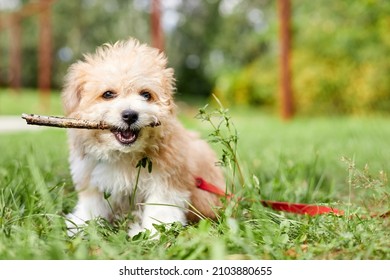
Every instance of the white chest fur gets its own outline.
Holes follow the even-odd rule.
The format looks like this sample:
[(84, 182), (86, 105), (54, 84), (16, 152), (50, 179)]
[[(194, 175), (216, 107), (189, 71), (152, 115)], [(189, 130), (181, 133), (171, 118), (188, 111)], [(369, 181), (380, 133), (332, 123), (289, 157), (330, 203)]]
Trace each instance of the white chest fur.
[(118, 193), (122, 193), (124, 195), (129, 195), (132, 193), (137, 180), (138, 168), (129, 164), (128, 165), (124, 164), (100, 162), (99, 161), (91, 171), (90, 180), (90, 184), (98, 189), (102, 192)]

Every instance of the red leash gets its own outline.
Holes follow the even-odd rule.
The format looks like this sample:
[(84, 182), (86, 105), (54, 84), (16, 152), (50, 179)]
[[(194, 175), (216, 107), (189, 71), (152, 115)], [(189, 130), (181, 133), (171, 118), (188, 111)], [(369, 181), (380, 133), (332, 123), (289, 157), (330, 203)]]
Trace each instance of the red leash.
[[(316, 205), (295, 203), (282, 202), (263, 200), (261, 200), (262, 205), (272, 208), (274, 210), (287, 212), (299, 214), (306, 214), (312, 216), (322, 214), (332, 213), (338, 215), (343, 215), (344, 211), (329, 207)], [(228, 198), (232, 198), (232, 194), (228, 194), (214, 185), (206, 181), (202, 178), (198, 177), (196, 180), (196, 186), (201, 189), (215, 194), (219, 196), (224, 196)]]

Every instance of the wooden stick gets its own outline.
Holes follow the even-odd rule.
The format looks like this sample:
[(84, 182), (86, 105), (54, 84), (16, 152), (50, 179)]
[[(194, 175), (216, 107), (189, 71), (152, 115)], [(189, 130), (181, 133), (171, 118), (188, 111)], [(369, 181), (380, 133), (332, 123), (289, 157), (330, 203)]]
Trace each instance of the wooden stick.
[(27, 114), (23, 113), (22, 118), (26, 120), (27, 124), (44, 126), (48, 126), (64, 128), (68, 128), (91, 129), (112, 129), (113, 127), (109, 125), (102, 121), (99, 122), (69, 118), (52, 116), (44, 116), (33, 114)]
[[(22, 118), (26, 120), (27, 124), (35, 125), (56, 127), (65, 128), (91, 129), (99, 129), (103, 130), (108, 129), (114, 129), (117, 128), (102, 121), (95, 121), (83, 120), (71, 118), (52, 116), (45, 116), (33, 114), (27, 114), (23, 113)], [(148, 125), (148, 126), (152, 127), (156, 127), (162, 124), (157, 119)]]

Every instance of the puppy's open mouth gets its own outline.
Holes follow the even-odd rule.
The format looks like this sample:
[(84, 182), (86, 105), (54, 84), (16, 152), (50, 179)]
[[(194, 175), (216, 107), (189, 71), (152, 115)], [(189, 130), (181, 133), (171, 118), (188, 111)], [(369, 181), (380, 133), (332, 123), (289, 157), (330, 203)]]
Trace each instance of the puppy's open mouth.
[(139, 134), (139, 130), (134, 130), (130, 129), (122, 130), (114, 129), (110, 131), (114, 134), (114, 135), (118, 142), (119, 142), (124, 145), (130, 145), (134, 143), (137, 139)]

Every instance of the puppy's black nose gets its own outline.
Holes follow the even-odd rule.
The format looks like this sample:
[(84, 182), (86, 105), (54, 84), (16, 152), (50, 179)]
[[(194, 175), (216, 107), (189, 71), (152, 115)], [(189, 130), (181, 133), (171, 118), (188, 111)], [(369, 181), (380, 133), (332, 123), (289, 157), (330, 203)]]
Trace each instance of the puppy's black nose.
[(130, 125), (134, 123), (138, 120), (138, 113), (136, 111), (132, 110), (128, 109), (130, 110), (124, 110), (122, 113), (122, 117), (123, 121)]

